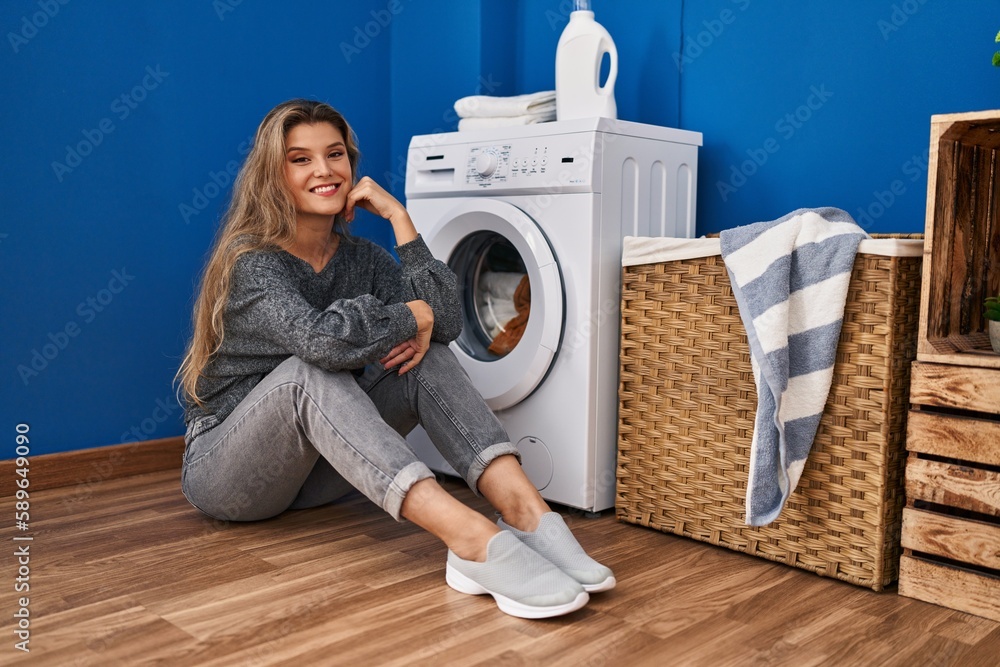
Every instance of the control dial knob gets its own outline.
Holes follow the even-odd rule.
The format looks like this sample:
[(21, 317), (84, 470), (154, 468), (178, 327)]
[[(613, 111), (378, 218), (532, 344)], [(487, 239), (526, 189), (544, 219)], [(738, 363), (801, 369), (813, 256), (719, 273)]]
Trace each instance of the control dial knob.
[(487, 178), (493, 175), (498, 166), (498, 156), (492, 152), (482, 152), (477, 156), (475, 168), (479, 175)]

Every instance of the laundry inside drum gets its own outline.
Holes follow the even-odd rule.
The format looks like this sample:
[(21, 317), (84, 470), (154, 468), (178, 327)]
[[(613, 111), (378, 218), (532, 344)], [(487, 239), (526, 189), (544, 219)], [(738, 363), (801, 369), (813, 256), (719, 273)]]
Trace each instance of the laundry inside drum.
[(492, 361), (506, 356), (519, 344), (525, 331), (530, 314), (530, 282), (524, 261), (514, 246), (502, 235), (492, 232), (478, 232), (464, 239), (453, 254), (449, 264), (459, 280), (465, 325), (457, 342), (468, 355), (483, 361)]

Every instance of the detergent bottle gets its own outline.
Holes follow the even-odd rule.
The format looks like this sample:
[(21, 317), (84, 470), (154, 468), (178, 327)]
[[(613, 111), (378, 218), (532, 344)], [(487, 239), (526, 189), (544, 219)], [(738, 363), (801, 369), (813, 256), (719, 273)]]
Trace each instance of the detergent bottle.
[[(618, 57), (615, 45), (606, 29), (594, 20), (589, 0), (575, 0), (575, 9), (570, 15), (569, 23), (561, 34), (557, 47), (555, 83), (557, 120), (596, 117), (617, 118), (617, 109), (614, 96), (614, 85), (617, 77)], [(605, 53), (610, 56), (610, 71), (604, 86), (600, 87), (600, 66)]]

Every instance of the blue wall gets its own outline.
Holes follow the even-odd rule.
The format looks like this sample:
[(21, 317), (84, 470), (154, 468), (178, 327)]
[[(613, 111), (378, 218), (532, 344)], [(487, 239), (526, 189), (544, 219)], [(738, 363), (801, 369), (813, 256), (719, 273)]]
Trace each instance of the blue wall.
[[(705, 0), (684, 3), (684, 39), (694, 57), (683, 63), (681, 125), (704, 132), (705, 146), (700, 155), (698, 214), (700, 233), (775, 218), (800, 206), (836, 206), (847, 210), (870, 232), (923, 232), (927, 183), (926, 164), (931, 114), (1000, 108), (1000, 69), (990, 66), (995, 36), (1000, 26), (1000, 6), (988, 0), (848, 0), (834, 3), (785, 0)], [(719, 18), (727, 10), (730, 23), (724, 25)]]
[[(0, 47), (1, 121), (7, 130), (0, 185), (5, 211), (0, 227), (0, 269), (4, 283), (2, 356), (3, 424), (30, 423), (35, 454), (179, 435), (184, 430), (170, 384), (187, 339), (195, 284), (228, 192), (226, 170), (241, 159), (260, 117), (275, 103), (294, 96), (318, 97), (341, 109), (356, 128), (365, 157), (361, 169), (402, 196), (403, 161), (410, 135), (455, 129), (454, 99), (478, 92), (506, 95), (553, 88), (555, 44), (571, 10), (572, 0), (435, 0), (433, 13), (416, 0), (343, 0), (297, 5), (250, 0), (185, 3), (86, 3), (61, 0), (10, 0), (0, 10), (5, 45)], [(1000, 14), (990, 0), (905, 0), (826, 3), (785, 0), (593, 0), (597, 18), (613, 35), (621, 55), (617, 97), (620, 118), (703, 131), (705, 139), (699, 173), (699, 234), (778, 216), (800, 206), (834, 205), (847, 209), (873, 232), (923, 230), (929, 115), (1000, 107), (1000, 69), (989, 66)], [(370, 218), (359, 221), (356, 232), (389, 244), (386, 225)]]
[[(37, 0), (3, 2), (0, 16), (5, 42), (0, 48), (0, 78), (5, 101), (0, 112), (5, 147), (0, 176), (4, 213), (0, 231), (4, 324), (2, 343), (3, 428), (25, 421), (31, 426), (33, 454), (180, 435), (184, 429), (171, 384), (189, 333), (194, 289), (228, 192), (226, 166), (241, 159), (261, 117), (275, 104), (293, 96), (315, 97), (333, 103), (354, 124), (365, 158), (361, 171), (377, 175), (386, 170), (390, 41), (385, 0), (334, 3), (319, 21), (315, 4), (295, 4), (224, 0), (213, 3), (42, 2), (59, 10), (49, 18)], [(381, 221), (362, 221), (358, 232), (384, 240), (389, 236)], [(13, 435), (0, 453), (0, 458), (13, 457)]]

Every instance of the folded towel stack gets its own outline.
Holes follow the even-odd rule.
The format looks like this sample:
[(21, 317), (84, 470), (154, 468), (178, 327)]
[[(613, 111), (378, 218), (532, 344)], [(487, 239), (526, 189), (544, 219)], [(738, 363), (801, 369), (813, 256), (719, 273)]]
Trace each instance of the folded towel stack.
[(868, 236), (846, 212), (836, 208), (800, 209), (777, 220), (722, 231), (721, 250), (747, 334), (759, 403), (752, 440), (746, 502), (746, 522), (757, 527), (775, 520), (799, 480), (816, 434), (832, 382), (834, 364), (853, 263), (859, 243)]
[(460, 119), (458, 127), (459, 131), (486, 128), (516, 126), (552, 121), (556, 119), (555, 91), (542, 91), (536, 93), (506, 97), (499, 97), (480, 95), (464, 97), (455, 102), (454, 107)]

